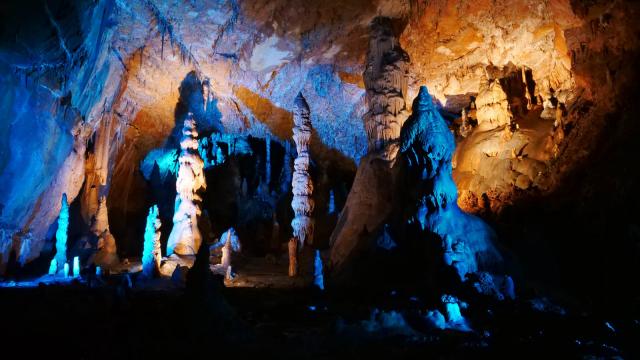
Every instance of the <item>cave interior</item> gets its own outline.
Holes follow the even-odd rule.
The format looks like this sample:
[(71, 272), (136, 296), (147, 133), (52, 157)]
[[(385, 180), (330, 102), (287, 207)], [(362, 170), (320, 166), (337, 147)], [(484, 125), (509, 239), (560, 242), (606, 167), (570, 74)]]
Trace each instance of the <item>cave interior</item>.
[(0, 345), (20, 344), (28, 359), (55, 348), (73, 358), (161, 357), (210, 353), (285, 358), (436, 356), (440, 358), (517, 357), (633, 358), (640, 356), (640, 246), (638, 146), (640, 104), (636, 61), (640, 52), (639, 4), (632, 1), (522, 0), (349, 0), (333, 1), (271, 0), (21, 0), (0, 3), (0, 277)]

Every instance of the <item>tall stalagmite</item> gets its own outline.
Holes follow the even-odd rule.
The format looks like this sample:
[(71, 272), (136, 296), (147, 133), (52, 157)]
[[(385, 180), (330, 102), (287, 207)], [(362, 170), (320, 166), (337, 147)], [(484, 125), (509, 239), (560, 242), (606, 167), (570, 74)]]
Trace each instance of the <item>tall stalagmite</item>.
[(292, 204), (292, 208), (295, 214), (291, 224), (293, 229), (293, 236), (298, 240), (299, 250), (306, 243), (311, 243), (314, 231), (314, 223), (311, 217), (314, 207), (314, 201), (312, 198), (313, 188), (313, 184), (309, 174), (309, 167), (310, 163), (309, 152), (309, 144), (311, 136), (311, 124), (309, 107), (303, 95), (299, 93), (295, 100), (295, 104), (293, 137), (296, 144), (297, 156), (294, 162), (294, 172), (292, 180), (292, 189), (293, 195)]
[(202, 199), (198, 193), (207, 188), (203, 170), (204, 163), (198, 152), (198, 134), (193, 114), (189, 113), (184, 121), (183, 136), (180, 143), (181, 149), (179, 160), (179, 170), (176, 185), (177, 194), (175, 202), (175, 208), (173, 220), (174, 224), (168, 240), (167, 249), (167, 255), (175, 254), (180, 255), (195, 255), (199, 249), (202, 239), (198, 226), (198, 218), (201, 214), (200, 206)]
[(61, 208), (58, 220), (58, 228), (56, 232), (56, 250), (55, 259), (58, 267), (58, 271), (66, 264), (67, 260), (67, 241), (68, 237), (69, 215), (69, 205), (67, 199), (67, 195), (63, 194), (61, 202)]
[(366, 89), (366, 96), (368, 111), (364, 116), (364, 120), (370, 152), (379, 151), (381, 157), (387, 160), (393, 160), (397, 154), (398, 148), (397, 144), (402, 126), (409, 114), (406, 108), (407, 80), (409, 58), (405, 51), (401, 48), (393, 32), (390, 19), (380, 17), (374, 19), (370, 27), (370, 37), (365, 69), (363, 76)]
[(487, 269), (501, 261), (500, 255), (492, 245), (494, 234), (491, 228), (480, 219), (461, 211), (457, 203), (457, 188), (452, 177), (452, 164), (451, 159), (455, 149), (454, 137), (434, 105), (426, 87), (422, 86), (413, 104), (413, 113), (403, 128), (401, 136), (401, 150), (408, 167), (407, 178), (409, 182), (407, 186), (408, 201), (413, 206), (409, 223), (412, 230), (407, 233), (415, 235), (418, 242), (431, 241), (440, 251), (431, 252), (442, 254), (443, 258), (435, 261), (454, 268), (462, 281), (467, 274)]
[(111, 233), (109, 227), (107, 208), (107, 200), (105, 196), (100, 198), (97, 212), (95, 216), (92, 220), (91, 230), (98, 238), (97, 248), (98, 252), (96, 255), (95, 262), (102, 266), (116, 264), (118, 260), (115, 238)]
[(406, 105), (408, 56), (400, 46), (393, 32), (391, 19), (379, 17), (372, 21), (370, 28), (370, 39), (366, 67), (363, 76), (367, 92), (368, 112), (363, 116), (369, 145), (368, 154), (361, 159), (354, 181), (336, 227), (331, 236), (331, 249), (330, 264), (333, 276), (336, 277), (345, 270), (350, 258), (358, 251), (366, 249), (375, 243), (374, 239), (382, 230), (393, 210), (396, 199), (395, 189), (398, 172), (395, 160), (399, 147), (400, 130), (408, 115)]
[(150, 209), (147, 217), (144, 238), (143, 251), (142, 257), (143, 275), (147, 278), (152, 278), (159, 272), (161, 259), (161, 247), (160, 238), (161, 234), (160, 232), (161, 222), (158, 216), (159, 212), (157, 205), (153, 205)]
[(299, 93), (295, 100), (295, 104), (293, 137), (296, 144), (297, 156), (294, 162), (294, 171), (292, 179), (292, 189), (293, 197), (291, 205), (295, 215), (291, 223), (293, 232), (293, 237), (290, 241), (289, 246), (289, 256), (290, 260), (289, 275), (293, 276), (297, 275), (297, 255), (301, 250), (305, 243), (309, 244), (313, 240), (314, 227), (314, 223), (311, 217), (314, 207), (314, 201), (312, 198), (313, 188), (313, 184), (309, 174), (309, 167), (310, 163), (309, 152), (309, 144), (311, 136), (311, 124), (309, 107), (303, 95)]

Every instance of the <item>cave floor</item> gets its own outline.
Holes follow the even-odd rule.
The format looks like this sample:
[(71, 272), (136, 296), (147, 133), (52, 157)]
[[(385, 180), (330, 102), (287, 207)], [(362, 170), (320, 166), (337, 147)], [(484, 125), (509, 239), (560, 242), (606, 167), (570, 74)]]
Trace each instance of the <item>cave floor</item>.
[[(640, 323), (636, 320), (603, 318), (599, 316), (571, 313), (562, 314), (554, 310), (536, 311), (525, 301), (486, 304), (481, 311), (468, 314), (473, 332), (427, 329), (419, 321), (428, 307), (411, 294), (379, 294), (345, 290), (321, 293), (302, 288), (257, 287), (225, 287), (216, 277), (184, 287), (160, 286), (156, 283), (147, 284), (133, 277), (133, 289), (126, 286), (126, 276), (112, 276), (99, 286), (78, 282), (62, 285), (42, 285), (32, 288), (0, 288), (0, 308), (4, 310), (0, 334), (0, 346), (6, 349), (19, 349), (23, 357), (30, 358), (53, 352), (69, 358), (164, 358), (177, 356), (213, 354), (244, 358), (255, 356), (262, 358), (379, 358), (383, 356), (391, 358), (433, 357), (440, 358), (633, 358), (640, 355), (637, 340), (640, 336)], [(277, 284), (276, 275), (253, 263), (257, 272), (245, 276), (246, 281), (257, 279), (255, 284)], [(372, 314), (403, 314), (405, 321), (398, 321), (393, 315), (383, 319)], [(167, 278), (157, 282), (172, 283)]]
[(281, 259), (277, 259), (270, 260), (264, 257), (250, 257), (245, 259), (238, 266), (233, 268), (235, 275), (232, 280), (225, 280), (224, 284), (228, 287), (249, 288), (279, 288), (283, 289), (292, 288), (301, 288), (309, 285), (312, 279), (308, 276), (288, 277), (288, 264)]

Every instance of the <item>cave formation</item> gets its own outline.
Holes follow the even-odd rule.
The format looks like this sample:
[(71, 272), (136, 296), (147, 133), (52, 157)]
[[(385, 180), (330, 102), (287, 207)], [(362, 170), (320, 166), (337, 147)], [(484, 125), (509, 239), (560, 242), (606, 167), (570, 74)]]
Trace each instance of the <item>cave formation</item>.
[[(45, 343), (41, 350), (25, 345), (28, 358), (46, 348), (63, 346), (72, 357), (157, 356), (201, 354), (217, 344), (216, 353), (289, 357), (393, 355), (548, 357), (559, 351), (572, 357), (638, 357), (640, 293), (637, 278), (640, 263), (639, 174), (636, 166), (638, 114), (639, 5), (631, 1), (440, 0), (305, 1), (291, 0), (95, 0), (25, 0), (0, 3), (0, 302), (4, 317), (1, 344)], [(67, 333), (82, 341), (71, 345)]]

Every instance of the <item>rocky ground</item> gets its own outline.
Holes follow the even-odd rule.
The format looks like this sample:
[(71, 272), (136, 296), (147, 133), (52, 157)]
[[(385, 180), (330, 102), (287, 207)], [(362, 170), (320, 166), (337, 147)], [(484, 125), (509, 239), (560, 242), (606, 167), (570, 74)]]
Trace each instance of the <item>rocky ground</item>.
[(0, 288), (0, 306), (14, 310), (4, 316), (0, 341), (3, 348), (27, 358), (39, 355), (74, 358), (162, 358), (191, 355), (236, 357), (255, 356), (267, 358), (406, 357), (473, 358), (485, 357), (514, 358), (634, 358), (640, 354), (637, 339), (640, 334), (639, 320), (609, 317), (605, 314), (588, 314), (563, 308), (543, 299), (531, 301), (524, 297), (514, 302), (496, 303), (488, 302), (476, 307), (476, 312), (465, 314), (473, 330), (469, 332), (428, 329), (423, 319), (427, 305), (417, 296), (402, 293), (372, 294), (337, 292), (320, 293), (299, 289), (226, 288), (211, 277), (204, 287), (189, 281), (186, 288), (151, 289), (135, 282), (134, 288), (127, 288), (125, 278), (111, 277), (103, 285), (92, 287), (82, 283), (21, 289)]

